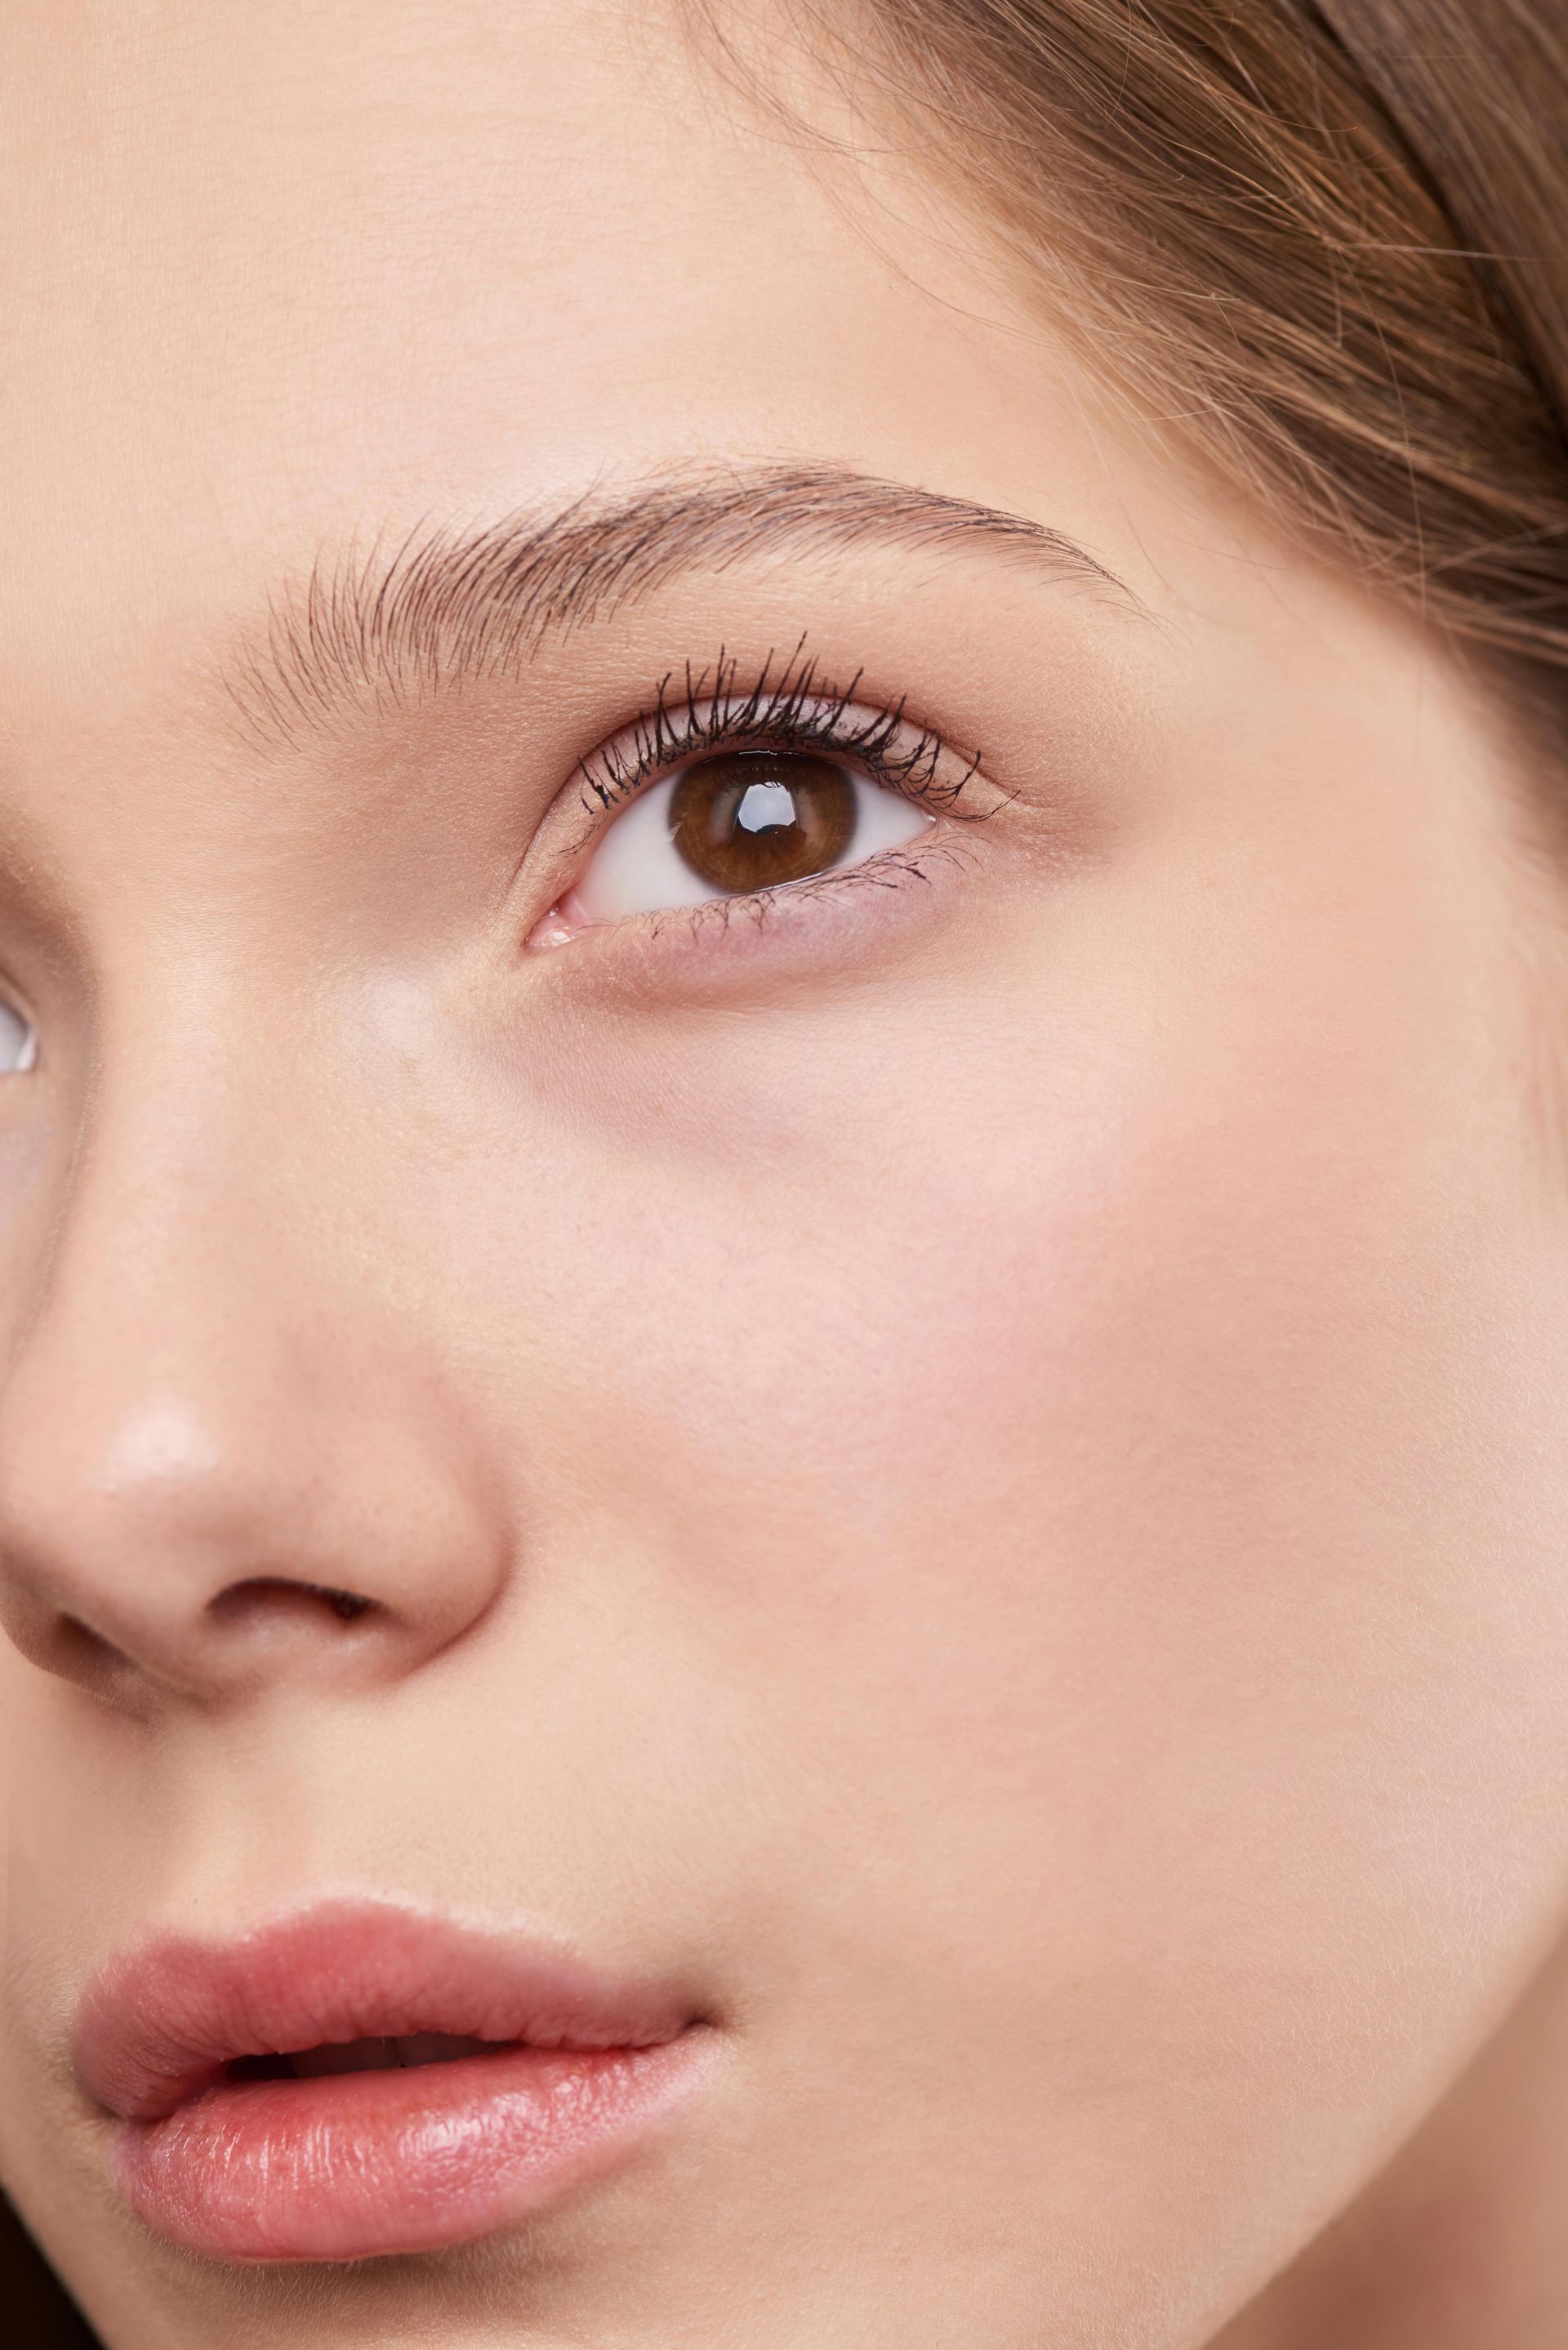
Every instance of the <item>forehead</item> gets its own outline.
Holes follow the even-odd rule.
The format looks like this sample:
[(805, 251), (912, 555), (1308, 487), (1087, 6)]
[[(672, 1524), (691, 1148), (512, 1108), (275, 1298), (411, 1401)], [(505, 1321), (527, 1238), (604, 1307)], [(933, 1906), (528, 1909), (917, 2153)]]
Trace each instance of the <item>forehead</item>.
[[(548, 0), (389, 0), (322, 8), (300, 0), (78, 0), (5, 12), (0, 189), (7, 359), (0, 380), (0, 495), (8, 528), (0, 666), (16, 688), (134, 672), (164, 629), (180, 633), (334, 532), (448, 504), (515, 506), (688, 457), (819, 458), (1025, 508), (1072, 527), (1056, 493), (1075, 428), (1070, 402), (1020, 441), (1016, 397), (1017, 333), (990, 320), (973, 266), (908, 203), (771, 121), (685, 39), (673, 14)], [(1054, 441), (1054, 484), (1018, 478)]]

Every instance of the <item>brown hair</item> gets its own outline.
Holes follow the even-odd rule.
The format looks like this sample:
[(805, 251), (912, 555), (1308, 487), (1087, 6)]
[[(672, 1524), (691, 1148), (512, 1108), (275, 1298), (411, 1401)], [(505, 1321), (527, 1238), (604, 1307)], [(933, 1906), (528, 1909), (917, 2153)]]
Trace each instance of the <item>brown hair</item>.
[(830, 1), (808, 20), (836, 48), (858, 99), (916, 130), (1037, 281), (1044, 270), (1071, 328), (1158, 423), (1170, 421), (1313, 546), (1501, 662), (1562, 724), (1568, 656), (1568, 0), (864, 0), (845, 16)]

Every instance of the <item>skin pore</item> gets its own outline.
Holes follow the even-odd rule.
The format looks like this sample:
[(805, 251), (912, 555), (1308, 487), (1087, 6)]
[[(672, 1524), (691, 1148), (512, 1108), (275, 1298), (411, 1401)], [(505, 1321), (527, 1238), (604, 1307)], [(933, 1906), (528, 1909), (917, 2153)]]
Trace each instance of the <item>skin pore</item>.
[[(0, 1721), (10, 1825), (0, 2047), (0, 2177), (113, 2350), (525, 2344), (533, 2350), (1544, 2350), (1560, 2336), (1568, 1816), (1568, 1595), (1561, 1563), (1567, 1232), (1552, 1134), (1559, 884), (1529, 848), (1524, 766), (1486, 703), (1408, 620), (1293, 556), (1006, 290), (982, 239), (887, 149), (789, 138), (691, 47), (675, 16), (547, 1), (70, 1), (0, 29), (7, 365), (0, 375), (0, 993), (37, 1035), (36, 1063), (0, 1078)], [(605, 1965), (692, 1981), (718, 2039), (711, 2081), (635, 2167), (523, 2228), (452, 2251), (340, 2266), (238, 2267), (172, 2247), (130, 2217), (68, 2054), (75, 2002), (112, 1954), (157, 1927), (218, 1935), (342, 1887), (531, 1930)], [(682, 709), (752, 712), (782, 678), (794, 706), (887, 729), (929, 823), (879, 866), (725, 909), (552, 923)]]

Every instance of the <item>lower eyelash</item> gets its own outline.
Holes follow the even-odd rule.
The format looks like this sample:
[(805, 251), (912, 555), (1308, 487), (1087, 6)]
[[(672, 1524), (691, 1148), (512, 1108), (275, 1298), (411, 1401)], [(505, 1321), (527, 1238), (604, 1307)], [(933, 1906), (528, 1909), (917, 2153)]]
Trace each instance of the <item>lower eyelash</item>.
[(692, 906), (660, 910), (643, 918), (654, 938), (662, 937), (671, 926), (682, 926), (694, 941), (716, 925), (722, 936), (738, 920), (749, 920), (760, 932), (785, 905), (860, 888), (898, 889), (916, 880), (929, 887), (932, 877), (928, 868), (938, 861), (958, 864), (963, 861), (955, 843), (935, 842), (914, 847), (888, 848), (868, 858), (815, 876), (744, 895), (707, 900)]

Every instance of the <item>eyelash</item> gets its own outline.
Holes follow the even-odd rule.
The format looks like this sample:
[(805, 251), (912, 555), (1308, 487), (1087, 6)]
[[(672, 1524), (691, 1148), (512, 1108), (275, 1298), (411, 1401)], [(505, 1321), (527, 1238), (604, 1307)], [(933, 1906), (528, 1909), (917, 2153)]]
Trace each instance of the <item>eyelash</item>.
[(952, 779), (939, 775), (949, 747), (933, 728), (917, 728), (906, 743), (905, 696), (877, 710), (863, 708), (855, 700), (863, 672), (858, 671), (842, 691), (819, 683), (815, 660), (797, 648), (775, 678), (771, 653), (754, 686), (739, 691), (739, 662), (721, 650), (711, 681), (687, 663), (679, 699), (671, 701), (672, 671), (659, 682), (652, 712), (578, 764), (584, 809), (593, 820), (592, 830), (651, 782), (701, 754), (751, 743), (823, 752), (855, 761), (871, 779), (943, 815), (966, 818), (981, 813), (959, 806), (981, 764), (979, 754)]

